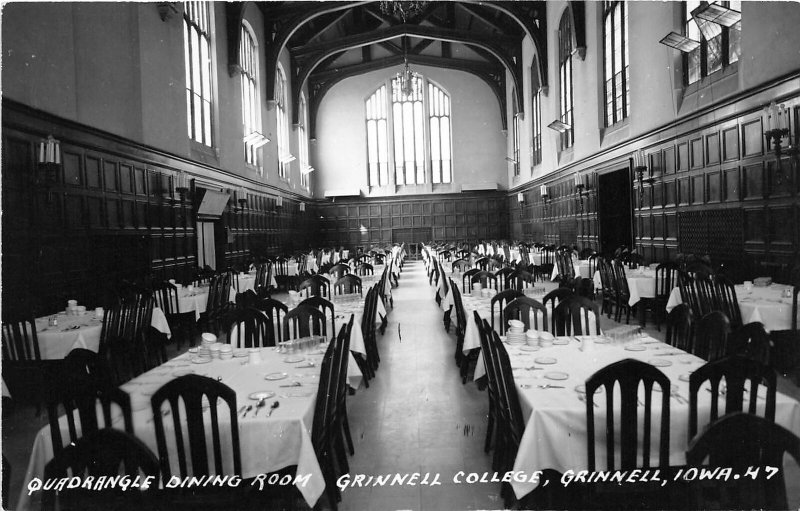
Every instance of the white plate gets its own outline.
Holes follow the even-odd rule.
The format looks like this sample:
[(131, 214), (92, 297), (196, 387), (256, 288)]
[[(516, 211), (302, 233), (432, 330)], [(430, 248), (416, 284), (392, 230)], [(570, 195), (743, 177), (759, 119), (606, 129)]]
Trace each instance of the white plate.
[(265, 375), (264, 379), (266, 380), (275, 381), (284, 379), (289, 375), (286, 373), (282, 372), (278, 372), (276, 373), (272, 373)]
[(557, 363), (557, 359), (552, 357), (539, 357), (534, 360), (537, 363), (547, 365), (553, 364)]
[(645, 351), (647, 347), (637, 344), (633, 344), (631, 345), (626, 345), (624, 349), (628, 351)]
[(556, 381), (565, 380), (569, 378), (569, 377), (568, 373), (562, 372), (555, 371), (551, 372), (547, 372), (543, 374), (544, 378), (552, 380), (558, 380)]
[(525, 345), (527, 346), (522, 346), (519, 348), (521, 351), (532, 352), (538, 351), (540, 349), (539, 346), (529, 346)]
[(648, 363), (656, 367), (668, 367), (672, 365), (672, 362), (668, 360), (662, 359), (652, 359), (648, 361)]
[(192, 363), (197, 364), (201, 364), (210, 363), (213, 359), (209, 357), (193, 357), (191, 360)]
[(569, 343), (569, 338), (565, 337), (560, 337), (562, 338), (557, 338), (553, 340), (553, 345), (568, 345)]
[(244, 357), (248, 357), (248, 351), (245, 349), (238, 349), (233, 351), (233, 356), (236, 357), (240, 358)]
[(308, 397), (312, 396), (315, 392), (307, 391), (289, 391), (284, 393), (283, 392), (282, 396), (288, 398), (295, 398)]
[(275, 392), (271, 391), (265, 391), (259, 391), (251, 393), (248, 397), (251, 399), (256, 400), (271, 398), (271, 397), (275, 396)]
[(290, 356), (283, 359), (283, 362), (288, 363), (297, 363), (302, 362), (306, 359), (305, 358), (301, 356)]

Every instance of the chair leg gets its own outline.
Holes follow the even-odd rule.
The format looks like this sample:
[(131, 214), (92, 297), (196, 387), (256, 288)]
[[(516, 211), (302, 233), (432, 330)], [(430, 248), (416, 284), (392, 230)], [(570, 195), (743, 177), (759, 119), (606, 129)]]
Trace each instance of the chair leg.
[(494, 412), (490, 402), (490, 408), (488, 417), (486, 437), (484, 447), (484, 452), (487, 453), (491, 450), (491, 445), (492, 437), (494, 426)]
[(348, 449), (350, 456), (354, 455), (354, 447), (349, 426), (349, 422), (347, 414), (346, 406), (346, 402), (343, 403), (342, 416), (341, 420), (342, 422), (342, 426), (347, 444)]

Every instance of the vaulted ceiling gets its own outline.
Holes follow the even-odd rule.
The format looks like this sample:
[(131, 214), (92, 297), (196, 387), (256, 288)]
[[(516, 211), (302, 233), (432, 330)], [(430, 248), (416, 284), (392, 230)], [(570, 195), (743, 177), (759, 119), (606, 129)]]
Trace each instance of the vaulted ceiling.
[[(485, 2), (456, 1), (402, 2), (254, 2), (262, 12), (269, 41), (264, 45), (267, 58), (265, 84), (267, 98), (274, 98), (275, 75), (279, 57), (285, 48), (289, 51), (291, 64), (292, 102), (296, 105), (304, 85), (308, 86), (310, 134), (313, 138), (317, 110), (322, 99), (332, 86), (346, 78), (374, 70), (395, 67), (399, 70), (406, 58), (410, 64), (432, 66), (468, 72), (487, 83), (497, 98), (504, 128), (506, 124), (506, 71), (516, 92), (517, 105), (522, 105), (522, 39), (530, 36), (539, 55), (546, 55), (546, 29), (545, 2), (511, 1)], [(230, 63), (238, 63), (239, 29), (245, 7), (244, 3), (226, 3)], [(541, 57), (534, 72), (540, 77), (547, 77), (547, 60)], [(395, 4), (408, 8), (412, 3), (419, 7), (410, 15), (395, 10)], [(297, 123), (295, 107), (293, 123)]]

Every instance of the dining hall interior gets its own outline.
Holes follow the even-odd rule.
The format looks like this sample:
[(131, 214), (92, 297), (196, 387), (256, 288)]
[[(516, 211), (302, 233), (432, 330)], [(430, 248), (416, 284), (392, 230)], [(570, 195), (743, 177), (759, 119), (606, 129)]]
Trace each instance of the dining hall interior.
[(9, 2), (2, 9), (2, 507), (6, 509), (388, 509), (795, 509), (800, 507), (800, 347), (798, 300), (800, 285), (800, 3), (778, 1), (412, 1), (110, 2)]

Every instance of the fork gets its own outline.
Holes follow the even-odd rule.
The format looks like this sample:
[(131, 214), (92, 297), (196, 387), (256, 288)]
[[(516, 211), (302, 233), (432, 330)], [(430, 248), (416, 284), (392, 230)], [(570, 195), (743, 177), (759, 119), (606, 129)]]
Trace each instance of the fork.
[(548, 384), (544, 384), (542, 385), (537, 385), (538, 388), (542, 389), (546, 389), (557, 388), (562, 389), (566, 387)]

